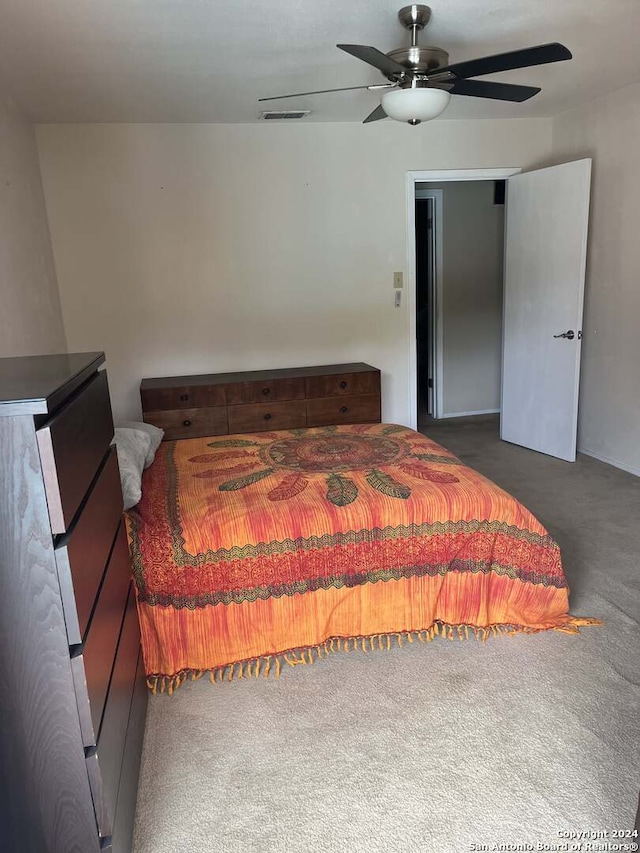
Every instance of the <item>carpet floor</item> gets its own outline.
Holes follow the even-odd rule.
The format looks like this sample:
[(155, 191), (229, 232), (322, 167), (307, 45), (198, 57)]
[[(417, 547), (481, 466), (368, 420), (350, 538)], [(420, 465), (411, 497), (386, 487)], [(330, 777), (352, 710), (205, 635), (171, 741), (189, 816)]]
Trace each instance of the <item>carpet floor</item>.
[(501, 442), (493, 419), (431, 426), (427, 433), (528, 505), (559, 542), (570, 587), (572, 614), (603, 618), (604, 627), (583, 629), (579, 637), (554, 632), (463, 642), (438, 639), (384, 651), (339, 653), (309, 666), (286, 667), (280, 679), (248, 679), (212, 686), (207, 679), (186, 683), (175, 694), (150, 697), (139, 788), (134, 853), (440, 853), (500, 849), (499, 844), (522, 845), (521, 850), (561, 849), (562, 833), (600, 832), (612, 844), (614, 830), (633, 830), (640, 780), (640, 479), (583, 455), (572, 465)]

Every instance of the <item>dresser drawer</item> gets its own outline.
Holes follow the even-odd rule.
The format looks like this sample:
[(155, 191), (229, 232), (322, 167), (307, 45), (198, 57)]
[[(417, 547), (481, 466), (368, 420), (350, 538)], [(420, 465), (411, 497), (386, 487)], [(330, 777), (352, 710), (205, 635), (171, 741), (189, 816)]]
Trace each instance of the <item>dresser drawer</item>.
[(232, 406), (228, 407), (229, 417), (229, 430), (230, 434), (302, 427), (306, 426), (306, 407), (305, 400), (287, 402)]
[(376, 370), (371, 372), (349, 373), (312, 377), (306, 378), (306, 395), (310, 398), (321, 398), (342, 395), (380, 394), (380, 374)]
[(110, 679), (113, 668), (131, 577), (130, 559), (125, 526), (121, 523), (109, 561), (103, 583), (89, 627), (87, 636), (81, 653), (71, 659), (84, 746), (95, 745), (103, 714)]
[(113, 424), (106, 373), (98, 372), (53, 418), (37, 431), (37, 436), (52, 532), (56, 534), (63, 533), (67, 530), (113, 438)]
[(103, 799), (102, 810), (114, 817), (123, 760), (123, 756), (140, 649), (140, 637), (133, 584), (129, 590), (126, 613), (123, 625), (98, 740), (97, 749), (100, 783), (100, 791), (94, 791), (94, 803), (98, 794)]
[(205, 408), (207, 407), (173, 410), (144, 412), (144, 420), (164, 430), (165, 432), (164, 440), (172, 440), (224, 434), (228, 432), (227, 423), (227, 407)]
[(93, 747), (88, 753), (86, 759), (87, 769), (99, 835), (101, 839), (111, 836), (113, 832), (113, 824), (114, 806), (107, 802), (104, 792), (101, 775), (100, 764), (96, 747)]
[(131, 853), (141, 756), (146, 718), (147, 697), (148, 691), (141, 652), (138, 659), (134, 690), (131, 703), (122, 760), (121, 774), (115, 804), (110, 801), (103, 778), (103, 757), (99, 751), (87, 758), (87, 767), (94, 804), (95, 812), (101, 838), (105, 839), (100, 847), (100, 853)]
[(142, 408), (153, 412), (157, 411), (225, 406), (227, 402), (224, 385), (199, 385), (195, 384), (176, 387), (154, 388), (145, 388), (141, 390)]
[(379, 395), (361, 395), (351, 397), (315, 399), (306, 401), (307, 411), (307, 422), (309, 426), (318, 426), (338, 424), (379, 422), (381, 416)]
[(305, 382), (303, 378), (275, 379), (258, 382), (239, 382), (228, 385), (226, 395), (228, 404), (240, 404), (279, 401), (301, 400), (305, 398)]
[(149, 691), (146, 684), (146, 677), (141, 651), (138, 660), (122, 764), (114, 822), (112, 844), (114, 853), (131, 853), (131, 849), (140, 764), (144, 733), (148, 697)]
[(62, 598), (69, 645), (81, 643), (86, 630), (110, 551), (123, 510), (123, 499), (116, 450), (112, 446), (105, 463), (89, 495), (83, 510), (67, 536), (62, 539), (55, 551), (56, 563)]

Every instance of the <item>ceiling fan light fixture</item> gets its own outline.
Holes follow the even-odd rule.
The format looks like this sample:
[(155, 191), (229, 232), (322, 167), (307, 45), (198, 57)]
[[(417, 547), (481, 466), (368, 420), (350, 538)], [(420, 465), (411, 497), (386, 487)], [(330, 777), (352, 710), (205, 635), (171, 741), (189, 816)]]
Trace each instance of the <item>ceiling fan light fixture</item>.
[(312, 91), (258, 99), (262, 101), (361, 89), (390, 88), (382, 95), (380, 104), (364, 119), (363, 125), (389, 118), (414, 125), (436, 118), (447, 108), (451, 95), (472, 97), (516, 103), (524, 102), (542, 91), (538, 87), (472, 79), (501, 72), (547, 64), (572, 59), (572, 53), (558, 41), (450, 64), (448, 52), (439, 47), (418, 45), (418, 34), (429, 22), (431, 15), (430, 7), (420, 4), (413, 4), (398, 11), (399, 22), (411, 33), (410, 45), (384, 53), (373, 46), (354, 44), (336, 44), (339, 49), (379, 70), (388, 82), (378, 85), (352, 86)]
[(421, 122), (433, 119), (440, 115), (448, 106), (451, 95), (447, 90), (432, 88), (415, 88), (398, 88), (387, 91), (381, 96), (381, 106), (388, 117), (395, 120), (409, 123), (415, 125)]

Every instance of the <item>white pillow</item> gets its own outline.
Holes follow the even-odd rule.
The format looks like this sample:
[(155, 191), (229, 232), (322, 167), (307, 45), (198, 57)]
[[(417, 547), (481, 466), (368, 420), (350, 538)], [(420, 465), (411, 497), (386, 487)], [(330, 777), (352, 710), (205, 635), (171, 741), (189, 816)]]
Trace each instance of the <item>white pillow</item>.
[(151, 424), (141, 422), (123, 422), (121, 427), (140, 431), (146, 433), (150, 439), (150, 447), (146, 458), (144, 467), (148, 468), (154, 460), (155, 456), (164, 436), (165, 431)]
[(115, 428), (114, 442), (116, 446), (124, 501), (124, 509), (128, 510), (139, 502), (142, 496), (141, 480), (146, 459), (149, 452), (151, 440), (149, 434), (137, 429)]

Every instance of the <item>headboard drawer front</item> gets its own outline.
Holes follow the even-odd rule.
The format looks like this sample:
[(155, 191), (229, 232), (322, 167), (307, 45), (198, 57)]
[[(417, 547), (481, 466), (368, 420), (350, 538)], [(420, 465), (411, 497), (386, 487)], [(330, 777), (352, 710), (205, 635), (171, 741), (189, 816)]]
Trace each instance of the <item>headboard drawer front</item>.
[(319, 398), (307, 401), (307, 410), (308, 420), (320, 426), (325, 425), (380, 422), (380, 399), (375, 395), (360, 395), (349, 397), (337, 397)]
[(376, 370), (366, 373), (349, 373), (315, 377), (310, 377), (306, 381), (307, 398), (322, 398), (332, 396), (372, 394), (380, 394), (380, 374)]
[[(380, 399), (380, 370), (364, 363), (354, 363), (311, 367), (200, 375), (143, 379), (140, 388), (144, 420), (165, 430), (165, 440), (226, 434), (319, 426), (332, 424), (380, 421), (381, 414)], [(346, 404), (344, 400), (333, 415), (335, 407), (329, 399), (350, 398), (349, 412), (341, 411)], [(356, 399), (366, 396), (368, 401), (356, 403)]]
[(303, 400), (305, 396), (305, 387), (304, 378), (297, 379), (275, 379), (256, 382), (233, 383), (227, 386), (227, 403), (235, 405), (242, 404), (287, 401), (294, 400)]
[(70, 525), (102, 461), (114, 434), (106, 372), (97, 372), (64, 407), (37, 431), (37, 436), (52, 530), (54, 534), (64, 533)]
[(274, 403), (266, 403), (229, 407), (229, 433), (240, 433), (297, 428), (306, 426), (306, 407), (305, 400)]
[(192, 438), (213, 435), (225, 434), (228, 432), (227, 413), (227, 407), (195, 408), (144, 412), (144, 421), (165, 430), (164, 440), (174, 440), (184, 438)]
[(150, 388), (142, 390), (141, 394), (143, 410), (156, 411), (197, 408), (226, 406), (225, 390), (223, 385), (209, 385), (187, 384), (182, 386), (159, 388)]

